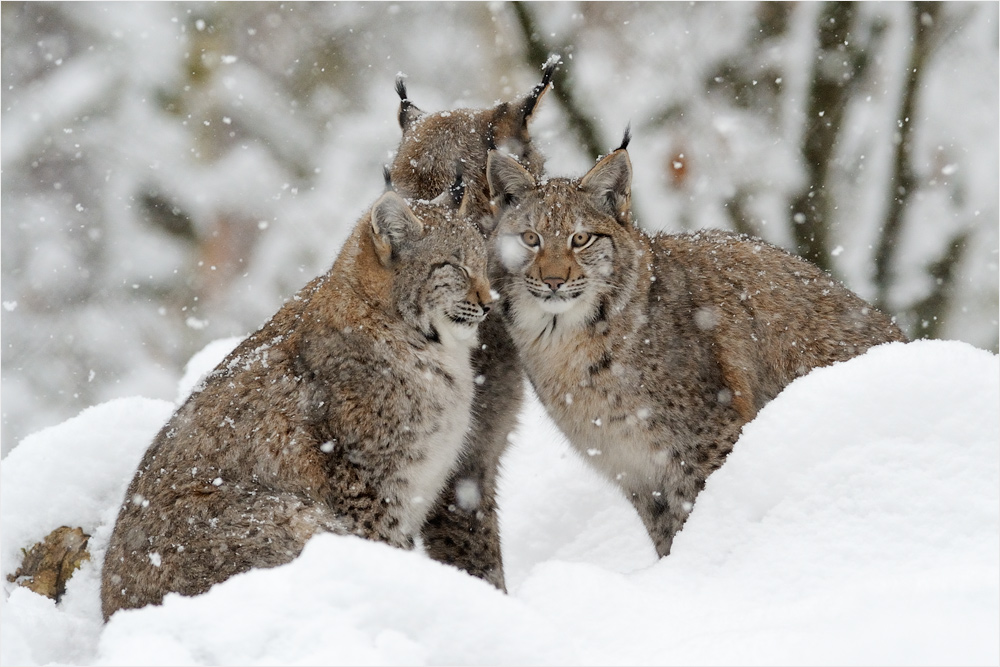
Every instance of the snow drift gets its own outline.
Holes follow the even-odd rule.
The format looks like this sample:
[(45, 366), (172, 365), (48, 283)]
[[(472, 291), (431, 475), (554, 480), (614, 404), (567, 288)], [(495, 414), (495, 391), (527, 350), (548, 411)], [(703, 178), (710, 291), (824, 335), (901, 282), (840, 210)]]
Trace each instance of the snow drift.
[[(727, 463), (710, 478), (669, 557), (659, 560), (628, 503), (569, 450), (536, 401), (530, 402), (504, 462), (499, 494), (509, 595), (423, 555), (349, 537), (320, 535), (290, 565), (238, 575), (196, 599), (170, 595), (162, 606), (122, 612), (102, 626), (99, 609), (99, 568), (122, 495), (144, 450), (176, 405), (142, 398), (121, 399), (87, 409), (76, 418), (28, 437), (2, 461), (2, 664), (719, 664), (996, 664), (1000, 659), (1000, 370), (997, 356), (958, 342), (920, 341), (881, 346), (852, 361), (820, 369), (794, 382), (747, 425)], [(75, 574), (59, 604), (5, 581), (20, 563), (22, 550), (63, 524), (85, 528), (93, 558)], [(236, 343), (234, 339), (194, 358), (179, 390), (180, 397)]]

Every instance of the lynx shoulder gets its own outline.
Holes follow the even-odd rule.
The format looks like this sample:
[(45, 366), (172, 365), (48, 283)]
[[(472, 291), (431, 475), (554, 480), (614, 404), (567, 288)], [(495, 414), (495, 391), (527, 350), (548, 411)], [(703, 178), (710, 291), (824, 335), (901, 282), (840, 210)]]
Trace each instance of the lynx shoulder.
[(105, 619), (117, 610), (159, 603), (167, 592), (196, 595), (239, 572), (282, 564), (296, 557), (313, 534), (320, 531), (356, 535), (408, 549), (460, 453), (469, 418), (474, 383), (470, 357), (478, 326), (491, 306), (484, 241), (459, 210), (444, 202), (409, 202), (389, 191), (362, 217), (329, 272), (313, 280), (211, 372), (156, 436), (127, 489), (103, 565), (101, 596)]
[(630, 210), (631, 168), (625, 142), (580, 179), (551, 179), (541, 184), (513, 159), (494, 151), (488, 159), (489, 184), (499, 210), (492, 239), (505, 271), (494, 283), (502, 297), (501, 310), (519, 352), (524, 369), (549, 414), (578, 451), (621, 488), (638, 511), (660, 555), (666, 555), (707, 476), (724, 462), (744, 425), (791, 381), (813, 368), (851, 358), (880, 343), (905, 339), (891, 320), (813, 265), (764, 241), (720, 231), (649, 236), (634, 226)]

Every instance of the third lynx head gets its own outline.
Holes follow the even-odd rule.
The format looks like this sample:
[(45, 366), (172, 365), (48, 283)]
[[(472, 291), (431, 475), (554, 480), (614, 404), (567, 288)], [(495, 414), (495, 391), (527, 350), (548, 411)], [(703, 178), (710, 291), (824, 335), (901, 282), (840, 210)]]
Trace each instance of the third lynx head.
[(624, 143), (579, 179), (553, 178), (540, 182), (512, 158), (495, 151), (488, 157), (488, 180), (498, 212), (492, 242), (504, 270), (494, 283), (503, 298), (501, 310), (528, 376), (548, 412), (578, 452), (621, 487), (642, 518), (659, 553), (665, 556), (708, 475), (724, 461), (744, 425), (791, 380), (813, 368), (850, 358), (877, 344), (904, 339), (889, 319), (812, 264), (760, 240), (716, 230), (677, 235), (648, 235), (635, 226), (630, 209), (632, 167), (627, 153), (628, 133)]
[(401, 99), (398, 117), (403, 136), (391, 167), (391, 178), (396, 189), (405, 196), (429, 198), (442, 191), (457, 178), (456, 167), (461, 166), (463, 179), (470, 191), (472, 213), (488, 214), (488, 188), (485, 175), (487, 153), (492, 148), (498, 147), (514, 155), (536, 176), (541, 176), (544, 159), (531, 142), (528, 125), (551, 81), (560, 58), (555, 54), (545, 63), (541, 80), (529, 93), (513, 101), (499, 103), (487, 109), (458, 109), (429, 113), (418, 108), (410, 99), (403, 79), (397, 78), (396, 89)]

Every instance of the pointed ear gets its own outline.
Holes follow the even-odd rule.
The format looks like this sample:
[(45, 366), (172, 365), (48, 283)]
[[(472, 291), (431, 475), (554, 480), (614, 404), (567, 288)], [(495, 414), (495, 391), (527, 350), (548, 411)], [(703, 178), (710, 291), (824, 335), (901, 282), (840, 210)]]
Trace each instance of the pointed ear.
[(403, 199), (397, 193), (390, 191), (382, 195), (374, 204), (371, 211), (371, 228), (372, 238), (376, 251), (383, 266), (389, 266), (399, 253), (400, 249), (410, 241), (420, 237), (423, 231), (423, 226)]
[(464, 186), (464, 183), (461, 192), (461, 199), (458, 208), (458, 216), (464, 218), (471, 216), (472, 214), (474, 203), (474, 197), (472, 189)]
[(487, 177), (491, 198), (501, 211), (518, 203), (536, 184), (533, 176), (514, 159), (497, 151), (489, 151), (487, 159)]
[(588, 193), (597, 207), (606, 212), (624, 225), (630, 222), (632, 168), (627, 151), (623, 148), (619, 148), (598, 162), (582, 179), (580, 183), (581, 189)]
[(491, 110), (492, 116), (486, 142), (488, 148), (498, 148), (497, 133), (504, 142), (514, 142), (515, 146), (512, 152), (516, 154), (523, 150), (524, 143), (529, 142), (528, 123), (545, 93), (550, 87), (553, 75), (559, 62), (560, 55), (552, 55), (544, 65), (542, 80), (525, 96), (512, 102), (501, 102)]
[(543, 66), (543, 75), (541, 80), (523, 100), (518, 104), (522, 118), (522, 122), (525, 126), (537, 107), (541, 99), (547, 91), (551, 82), (556, 69), (560, 62), (560, 56), (557, 54), (552, 54)]
[(455, 181), (430, 202), (453, 209), (459, 209), (464, 201), (467, 188), (463, 179), (464, 167), (461, 161), (457, 161), (455, 168)]
[(400, 126), (404, 133), (414, 121), (424, 115), (424, 112), (414, 105), (408, 98), (405, 83), (402, 76), (397, 76), (395, 88), (401, 100), (398, 115), (398, 121)]

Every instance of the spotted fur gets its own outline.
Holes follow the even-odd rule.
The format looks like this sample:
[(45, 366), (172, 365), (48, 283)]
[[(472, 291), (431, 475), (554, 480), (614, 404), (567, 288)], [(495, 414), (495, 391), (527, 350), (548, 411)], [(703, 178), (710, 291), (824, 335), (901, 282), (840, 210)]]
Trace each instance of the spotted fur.
[(636, 227), (630, 211), (631, 167), (625, 137), (622, 147), (605, 157), (581, 179), (552, 178), (541, 183), (514, 160), (496, 151), (489, 155), (487, 172), (493, 198), (499, 209), (491, 244), (504, 270), (493, 282), (501, 295), (501, 310), (527, 375), (547, 411), (578, 453), (623, 491), (639, 513), (660, 556), (667, 555), (709, 474), (722, 464), (746, 424), (792, 380), (814, 368), (855, 357), (876, 344), (905, 339), (893, 322), (817, 267), (761, 240), (720, 231), (650, 236)]
[[(523, 378), (515, 347), (500, 317), (490, 317), (479, 329), (479, 343), (473, 354), (476, 382), (473, 400), (473, 420), (459, 464), (424, 525), (423, 536), (426, 551), (437, 560), (454, 565), (505, 590), (496, 495), (496, 485), (500, 459), (508, 444), (507, 436), (515, 427), (523, 392)], [(523, 97), (484, 109), (460, 109), (431, 113), (420, 110), (411, 100), (402, 78), (395, 87), (400, 97), (399, 120), (403, 134), (389, 173), (394, 187), (408, 197), (429, 198), (452, 182), (460, 169), (467, 188), (470, 212), (475, 220), (483, 220), (492, 215), (486, 178), (487, 151), (498, 146), (519, 158), (536, 177), (542, 174), (543, 158), (531, 142), (528, 124), (549, 86), (559, 59), (555, 55), (545, 64), (540, 82)], [(498, 269), (495, 257), (490, 259), (490, 279)]]
[(313, 280), (215, 368), (161, 430), (145, 454), (123, 500), (103, 566), (101, 596), (105, 620), (119, 609), (158, 604), (167, 592), (196, 595), (239, 572), (286, 563), (296, 557), (313, 534), (322, 531), (361, 536), (409, 549), (459, 457), (469, 423), (474, 382), (470, 353), (491, 303), (484, 241), (463, 210), (455, 211), (447, 202), (408, 202), (389, 191), (361, 218), (330, 271)]

